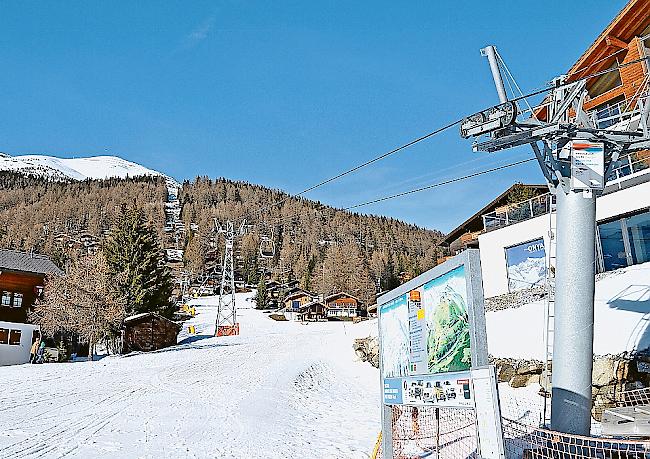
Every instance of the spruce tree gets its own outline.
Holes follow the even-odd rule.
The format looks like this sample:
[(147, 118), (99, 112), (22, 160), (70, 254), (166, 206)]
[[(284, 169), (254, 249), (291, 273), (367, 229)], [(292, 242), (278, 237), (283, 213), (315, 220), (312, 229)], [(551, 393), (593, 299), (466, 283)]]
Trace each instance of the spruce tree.
[(261, 276), (259, 281), (257, 290), (255, 298), (256, 304), (256, 309), (266, 309), (268, 306), (268, 302), (266, 285), (265, 281), (264, 276)]
[(123, 209), (103, 249), (108, 265), (110, 273), (114, 280), (116, 286), (126, 300), (127, 313), (157, 312), (169, 317), (173, 311), (170, 299), (173, 287), (169, 270), (165, 264), (154, 229), (146, 223), (144, 213), (141, 209)]

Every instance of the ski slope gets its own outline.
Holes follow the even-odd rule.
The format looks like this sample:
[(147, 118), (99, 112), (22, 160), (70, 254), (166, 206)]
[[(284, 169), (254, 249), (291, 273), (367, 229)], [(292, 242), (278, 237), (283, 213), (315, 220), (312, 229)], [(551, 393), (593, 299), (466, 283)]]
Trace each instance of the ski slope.
[[(274, 322), (263, 313), (251, 308), (250, 294), (237, 294), (241, 336), (214, 338), (215, 298), (193, 300), (198, 315), (182, 329), (180, 345), (155, 352), (106, 357), (95, 362), (0, 367), (0, 386), (4, 388), (0, 403), (0, 457), (23, 458), (252, 458), (367, 458), (380, 427), (378, 371), (356, 360), (351, 343), (356, 334), (366, 334), (368, 328), (342, 323), (312, 323)], [(187, 325), (196, 325), (198, 335), (188, 336)]]

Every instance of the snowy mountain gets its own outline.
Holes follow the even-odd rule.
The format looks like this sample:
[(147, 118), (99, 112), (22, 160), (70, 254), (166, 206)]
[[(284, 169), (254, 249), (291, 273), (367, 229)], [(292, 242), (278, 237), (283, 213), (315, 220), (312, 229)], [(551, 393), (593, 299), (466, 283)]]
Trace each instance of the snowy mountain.
[(170, 184), (179, 185), (173, 178), (159, 172), (115, 156), (98, 156), (82, 158), (60, 158), (42, 155), (29, 155), (11, 156), (0, 152), (0, 170), (14, 171), (41, 176), (54, 180), (71, 179), (76, 180), (132, 177), (149, 175), (165, 177)]
[(511, 292), (521, 289), (535, 287), (543, 284), (546, 278), (546, 262), (545, 257), (532, 258), (530, 257), (518, 264), (510, 266), (508, 268), (509, 287)]

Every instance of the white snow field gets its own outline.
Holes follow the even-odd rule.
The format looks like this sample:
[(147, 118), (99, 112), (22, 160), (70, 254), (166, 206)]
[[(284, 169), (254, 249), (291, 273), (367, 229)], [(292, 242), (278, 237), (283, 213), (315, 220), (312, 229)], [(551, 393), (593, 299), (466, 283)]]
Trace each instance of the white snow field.
[[(252, 309), (251, 294), (237, 294), (241, 335), (232, 337), (213, 338), (216, 297), (193, 299), (198, 314), (182, 328), (180, 345), (155, 352), (106, 357), (96, 362), (86, 362), (0, 367), (0, 457), (5, 458), (321, 458), (367, 458), (372, 450), (380, 425), (378, 372), (368, 364), (357, 361), (352, 348), (353, 337), (367, 334), (368, 326), (326, 322), (304, 325), (294, 322), (274, 322), (262, 312)], [(197, 335), (188, 336), (188, 323), (196, 325)]]
[(60, 158), (43, 155), (22, 155), (12, 156), (2, 153), (0, 157), (0, 170), (9, 170), (41, 176), (55, 180), (67, 178), (75, 180), (115, 178), (122, 178), (151, 175), (164, 177), (171, 183), (177, 186), (178, 184), (175, 180), (157, 171), (145, 167), (139, 164), (114, 156), (96, 156), (81, 158)]
[[(594, 355), (618, 354), (627, 351), (643, 350), (650, 347), (650, 262), (625, 268), (608, 273), (596, 282), (594, 314)], [(538, 301), (516, 308), (487, 313), (486, 320), (489, 352), (496, 357), (544, 360), (544, 319), (545, 301)]]

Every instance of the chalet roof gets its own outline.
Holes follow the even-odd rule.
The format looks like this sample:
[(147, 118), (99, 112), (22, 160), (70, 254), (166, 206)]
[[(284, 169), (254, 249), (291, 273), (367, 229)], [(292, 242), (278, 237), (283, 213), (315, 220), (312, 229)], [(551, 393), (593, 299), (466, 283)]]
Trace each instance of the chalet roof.
[(611, 64), (606, 57), (617, 51), (623, 43), (627, 44), (635, 37), (647, 32), (648, 25), (650, 25), (650, 3), (646, 0), (630, 0), (627, 4), (602, 32), (571, 68), (568, 73), (570, 80), (576, 78), (602, 70)]
[(149, 317), (154, 317), (161, 320), (169, 322), (173, 324), (179, 328), (182, 326), (175, 322), (159, 314), (154, 312), (144, 312), (146, 313), (141, 313), (129, 316), (124, 319), (124, 324), (128, 324), (141, 321), (142, 320)]
[(284, 297), (284, 301), (288, 301), (295, 298), (299, 298), (304, 296), (308, 296), (312, 298), (316, 296), (316, 295), (307, 291), (300, 289), (299, 290), (289, 294), (288, 295)]
[(441, 241), (441, 245), (449, 245), (465, 233), (480, 231), (483, 229), (482, 215), (495, 210), (499, 207), (506, 204), (508, 194), (517, 187), (522, 186), (532, 188), (538, 191), (540, 195), (549, 191), (547, 185), (531, 184), (521, 184), (515, 183), (510, 187), (499, 195), (477, 212), (445, 236)]
[(321, 301), (319, 300), (314, 300), (299, 307), (299, 310), (304, 310), (308, 309), (313, 306), (320, 305), (324, 308), (327, 306)]
[(354, 299), (359, 303), (363, 302), (358, 298), (345, 292), (338, 292), (325, 297), (324, 302), (326, 302), (342, 297), (348, 297)]
[(44, 275), (50, 273), (62, 275), (63, 271), (54, 264), (49, 258), (44, 255), (5, 249), (0, 249), (0, 270), (7, 270), (24, 272)]

